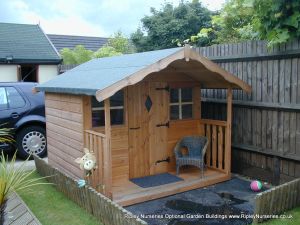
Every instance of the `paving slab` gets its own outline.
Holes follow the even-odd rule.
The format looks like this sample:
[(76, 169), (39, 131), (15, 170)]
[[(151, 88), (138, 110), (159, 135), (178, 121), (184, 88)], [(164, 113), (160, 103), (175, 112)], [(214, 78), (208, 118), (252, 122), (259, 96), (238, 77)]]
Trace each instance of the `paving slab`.
[(126, 209), (147, 222), (151, 225), (213, 225), (218, 224), (223, 225), (230, 224), (234, 225), (251, 224), (253, 219), (249, 218), (244, 218), (253, 214), (254, 208), (254, 199), (257, 193), (252, 191), (250, 188), (250, 181), (236, 177), (231, 180), (203, 188), (197, 189), (158, 199), (126, 207)]
[(4, 225), (28, 225), (30, 224), (41, 225), (41, 224), (31, 211), (24, 202), (19, 196), (18, 194), (14, 193), (9, 197), (7, 204), (6, 210), (5, 213), (5, 220)]

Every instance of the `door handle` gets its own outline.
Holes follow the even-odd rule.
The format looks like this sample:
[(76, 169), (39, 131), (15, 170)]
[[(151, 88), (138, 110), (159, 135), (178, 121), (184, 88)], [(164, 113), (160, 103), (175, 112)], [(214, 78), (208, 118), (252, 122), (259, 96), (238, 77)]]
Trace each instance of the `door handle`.
[(14, 120), (15, 119), (19, 117), (19, 114), (15, 112), (11, 114), (11, 116)]

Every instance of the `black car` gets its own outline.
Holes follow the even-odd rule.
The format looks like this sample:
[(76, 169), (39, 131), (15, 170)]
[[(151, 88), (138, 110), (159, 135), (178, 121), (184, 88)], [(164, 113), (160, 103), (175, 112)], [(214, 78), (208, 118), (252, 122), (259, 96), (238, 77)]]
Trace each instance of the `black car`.
[(32, 153), (36, 154), (41, 157), (45, 156), (47, 150), (45, 128), (45, 115), (44, 94), (40, 92), (36, 93), (33, 90), (37, 83), (23, 82), (15, 82), (10, 83), (0, 83), (0, 128), (4, 127), (7, 128), (13, 128), (16, 142), (12, 145), (5, 143), (0, 143), (0, 149), (5, 151), (13, 148), (17, 148), (17, 154), (22, 158), (27, 158)]

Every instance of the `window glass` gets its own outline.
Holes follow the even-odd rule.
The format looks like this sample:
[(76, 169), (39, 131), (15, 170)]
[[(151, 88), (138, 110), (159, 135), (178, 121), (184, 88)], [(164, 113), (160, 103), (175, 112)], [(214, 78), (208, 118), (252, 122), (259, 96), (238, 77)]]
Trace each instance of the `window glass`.
[(181, 88), (181, 101), (184, 102), (192, 102), (192, 89), (190, 88)]
[(192, 104), (185, 104), (187, 105), (182, 105), (182, 119), (186, 119), (191, 118), (193, 117), (192, 110)]
[(179, 119), (179, 106), (177, 105), (173, 105), (175, 106), (171, 106), (170, 109), (170, 118), (171, 120), (175, 120)]
[(192, 88), (180, 88), (176, 89), (172, 88), (171, 90), (170, 88), (170, 118), (171, 120), (184, 119), (188, 119), (193, 117), (192, 113), (193, 105), (193, 99)]
[(96, 98), (94, 97), (92, 97), (92, 101), (91, 105), (92, 103), (92, 108), (103, 108), (104, 106), (103, 100), (102, 102), (98, 102)]
[(13, 87), (8, 87), (6, 88), (7, 96), (7, 97), (9, 108), (19, 108), (24, 106), (25, 104), (25, 102), (23, 98), (17, 90)]
[[(121, 91), (119, 91), (114, 95), (110, 98), (110, 107), (111, 125), (120, 125), (124, 123), (124, 93), (121, 89)], [(105, 126), (104, 106), (104, 102), (98, 102), (95, 97), (92, 97), (92, 126), (95, 127), (101, 126)]]
[(170, 101), (171, 103), (175, 103), (179, 101), (179, 89), (172, 89), (174, 88), (170, 89)]
[(93, 110), (92, 113), (92, 126), (94, 127), (103, 126), (105, 125), (104, 114), (104, 110)]
[(124, 116), (123, 114), (124, 110), (122, 109), (111, 109), (110, 113), (111, 119), (111, 124), (114, 125), (119, 125), (123, 124)]
[(124, 104), (124, 96), (123, 91), (119, 91), (113, 95), (110, 99), (110, 105), (113, 106), (123, 106)]
[(6, 109), (8, 108), (8, 104), (6, 92), (4, 87), (0, 87), (0, 110)]

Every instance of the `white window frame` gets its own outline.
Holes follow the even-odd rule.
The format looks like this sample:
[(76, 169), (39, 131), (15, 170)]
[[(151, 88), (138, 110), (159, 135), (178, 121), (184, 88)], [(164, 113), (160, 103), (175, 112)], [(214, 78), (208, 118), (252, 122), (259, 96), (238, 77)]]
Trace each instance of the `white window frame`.
[[(182, 97), (181, 92), (182, 88), (175, 88), (173, 89), (178, 89), (178, 102), (172, 103), (170, 101), (170, 107), (173, 106), (178, 106), (179, 108), (179, 117), (178, 119), (182, 120), (182, 106), (185, 105), (193, 105), (193, 101), (189, 102), (182, 102)], [(192, 97), (193, 99), (193, 96)]]

